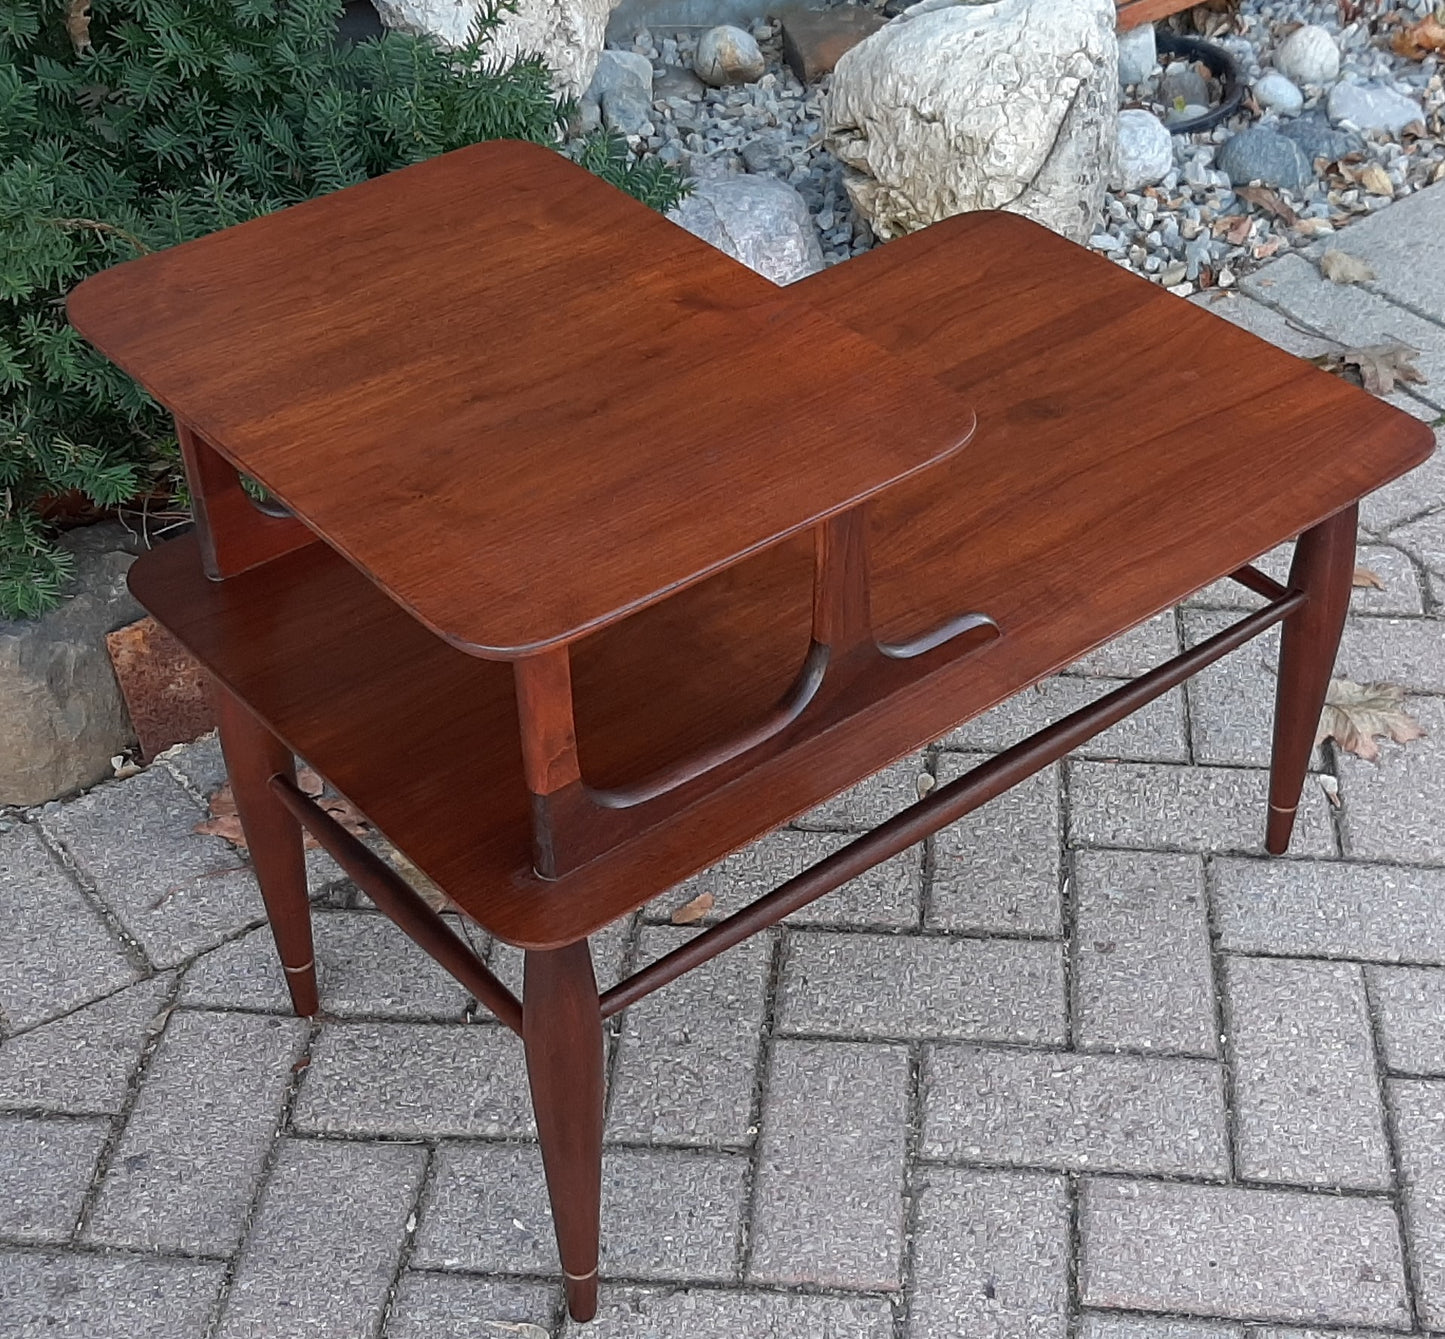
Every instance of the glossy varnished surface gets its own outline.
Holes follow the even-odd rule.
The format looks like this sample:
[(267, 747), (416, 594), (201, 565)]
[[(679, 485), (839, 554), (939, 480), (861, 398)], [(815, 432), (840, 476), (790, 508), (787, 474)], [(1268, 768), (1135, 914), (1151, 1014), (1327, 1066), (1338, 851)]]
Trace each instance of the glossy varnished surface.
[(874, 493), (959, 449), (973, 428), (969, 404), (734, 262), (551, 151), (533, 145), (502, 141), (475, 146), (94, 276), (70, 296), (70, 318), (86, 337), (442, 636), (477, 654), (508, 658), (594, 629)]
[[(597, 928), (694, 871), (916, 747), (1408, 469), (1429, 454), (1432, 434), (1408, 416), (1010, 215), (971, 215), (896, 242), (791, 288), (970, 396), (979, 407), (978, 445), (873, 507), (874, 608), (881, 633), (902, 641), (965, 606), (987, 609), (1003, 630), (999, 639), (849, 722), (847, 730), (771, 760), (738, 784), (553, 884), (531, 876), (529, 824), (510, 668), (462, 655), (430, 635), (321, 545), (222, 584), (203, 580), (194, 541), (182, 540), (137, 561), (131, 579), (140, 598), (437, 881), (503, 939), (546, 948)], [(620, 784), (665, 760), (724, 738), (777, 702), (809, 645), (812, 541), (800, 536), (575, 645), (573, 671), (582, 772), (594, 784)]]

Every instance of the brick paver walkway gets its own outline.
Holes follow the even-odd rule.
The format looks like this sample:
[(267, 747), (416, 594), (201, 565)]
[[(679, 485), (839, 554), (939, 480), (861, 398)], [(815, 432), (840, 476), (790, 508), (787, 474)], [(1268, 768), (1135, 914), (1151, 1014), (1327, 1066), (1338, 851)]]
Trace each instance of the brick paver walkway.
[[(626, 1013), (611, 1038), (602, 1339), (1244, 1339), (1323, 1339), (1445, 1330), (1445, 455), (1365, 504), (1363, 558), (1386, 588), (1359, 591), (1338, 668), (1354, 679), (1402, 682), (1430, 738), (1386, 749), (1378, 766), (1325, 752), (1342, 804), (1311, 782), (1290, 858), (1261, 858), (1272, 650), (1256, 643), (994, 804)], [(0, 823), (0, 1335), (124, 1339), (429, 1339), (566, 1333), (519, 1045), (314, 857), (324, 1020), (292, 1019), (249, 872), (225, 843), (190, 831), (221, 775), (214, 743), (201, 742), (132, 779)], [(925, 775), (941, 779), (1212, 630), (1249, 595), (1212, 589), (693, 882), (599, 943), (603, 983), (678, 941), (667, 912), (707, 886), (721, 915), (914, 798)], [(1366, 290), (1340, 290), (1299, 257), (1269, 266), (1217, 310), (1303, 352), (1395, 334), (1418, 346), (1430, 381), (1400, 403), (1431, 421), (1445, 409), (1445, 292), (1435, 260), (1445, 229), (1445, 186), (1353, 227), (1338, 243), (1371, 259), (1380, 277)], [(515, 979), (516, 955), (494, 949), (491, 960)]]

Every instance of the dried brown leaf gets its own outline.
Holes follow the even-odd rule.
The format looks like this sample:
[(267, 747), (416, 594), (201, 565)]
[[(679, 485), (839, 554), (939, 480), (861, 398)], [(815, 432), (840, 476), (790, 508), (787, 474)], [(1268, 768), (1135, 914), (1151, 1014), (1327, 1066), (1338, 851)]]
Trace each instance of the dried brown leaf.
[(1296, 226), (1298, 231), (1301, 235), (1309, 237), (1332, 234), (1335, 230), (1334, 226), (1328, 219), (1311, 217), (1300, 220)]
[(1396, 32), (1391, 41), (1391, 48), (1396, 54), (1411, 60), (1421, 61), (1433, 53), (1445, 54), (1445, 25), (1437, 15), (1429, 15), (1418, 22)]
[(1369, 163), (1360, 170), (1357, 177), (1360, 184), (1368, 193), (1392, 198), (1394, 192), (1394, 185), (1387, 171), (1377, 163)]
[(1386, 586), (1382, 578), (1373, 570), (1363, 566), (1355, 566), (1352, 583), (1355, 588), (1372, 588), (1384, 591)]
[(1358, 684), (1346, 679), (1330, 681), (1315, 743), (1332, 738), (1344, 749), (1370, 761), (1378, 760), (1379, 748), (1375, 737), (1386, 737), (1402, 744), (1423, 737), (1426, 731), (1402, 708), (1404, 690), (1400, 686), (1386, 683)]
[[(244, 852), (247, 847), (231, 786), (228, 782), (208, 798), (209, 816), (194, 826), (193, 831), (199, 834), (220, 836)], [(358, 836), (370, 834), (371, 826), (360, 812), (339, 796), (322, 797), (324, 784), (319, 776), (309, 768), (298, 771), (298, 788), (316, 800), (321, 808), (329, 814), (349, 832)], [(305, 849), (318, 849), (320, 843), (308, 832), (304, 834)]]
[(671, 923), (675, 925), (687, 925), (699, 921), (713, 909), (715, 898), (711, 892), (703, 892), (685, 904), (675, 909), (671, 914)]
[(1418, 352), (1396, 341), (1385, 344), (1348, 348), (1338, 353), (1319, 355), (1307, 360), (1314, 365), (1343, 378), (1379, 396), (1389, 395), (1397, 383), (1423, 383), (1425, 379), (1413, 362)]
[(193, 830), (196, 834), (221, 837), (241, 850), (246, 850), (246, 841), (241, 826), (239, 816), (233, 812), (207, 818), (195, 824)]
[(65, 25), (74, 50), (78, 54), (83, 54), (93, 49), (90, 34), (91, 4), (90, 0), (69, 0), (66, 9)]
[(1226, 241), (1231, 245), (1237, 246), (1243, 244), (1249, 237), (1253, 227), (1254, 221), (1250, 216), (1244, 215), (1226, 223), (1224, 234)]
[(1326, 251), (1320, 261), (1320, 269), (1325, 278), (1339, 285), (1350, 285), (1367, 281), (1376, 278), (1374, 270), (1368, 263), (1344, 251), (1332, 248)]
[(1265, 187), (1243, 186), (1236, 189), (1236, 194), (1247, 202), (1265, 210), (1282, 221), (1288, 226), (1294, 226), (1298, 221), (1298, 215), (1273, 188)]

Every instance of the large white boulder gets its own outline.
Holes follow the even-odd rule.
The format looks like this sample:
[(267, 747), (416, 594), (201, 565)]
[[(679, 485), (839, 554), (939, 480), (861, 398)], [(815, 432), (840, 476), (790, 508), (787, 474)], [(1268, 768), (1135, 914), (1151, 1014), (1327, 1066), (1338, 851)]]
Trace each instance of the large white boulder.
[[(588, 89), (603, 48), (606, 24), (615, 0), (520, 0), (514, 13), (503, 11), (502, 21), (489, 50), (504, 62), (526, 55), (540, 55), (553, 73), (557, 93), (578, 99)], [(384, 25), (407, 32), (433, 36), (448, 47), (465, 42), (478, 13), (478, 0), (372, 0)]]
[(842, 56), (835, 70), (826, 109), (828, 144), (849, 170), (844, 181), (854, 205), (881, 238), (894, 237), (962, 212), (997, 208), (1024, 214), (1079, 242), (1093, 233), (1114, 163), (1119, 94), (1114, 0), (993, 0), (987, 3), (923, 0)]
[(749, 175), (699, 181), (689, 195), (668, 215), (675, 223), (777, 284), (786, 285), (824, 268), (824, 261), (818, 236), (803, 198), (793, 187), (775, 177)]

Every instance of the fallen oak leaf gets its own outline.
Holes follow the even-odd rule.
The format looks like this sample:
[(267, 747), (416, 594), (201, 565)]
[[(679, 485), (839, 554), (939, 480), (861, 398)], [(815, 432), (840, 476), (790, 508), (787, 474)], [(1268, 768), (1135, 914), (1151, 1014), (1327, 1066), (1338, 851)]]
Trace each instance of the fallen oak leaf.
[(677, 925), (693, 924), (707, 915), (713, 909), (715, 898), (711, 892), (703, 892), (672, 912), (670, 918), (672, 924)]
[(1376, 277), (1375, 271), (1368, 263), (1349, 253), (1337, 248), (1326, 250), (1320, 261), (1320, 269), (1325, 278), (1336, 284), (1349, 285), (1369, 281)]
[(1356, 566), (1353, 574), (1352, 585), (1356, 588), (1374, 588), (1382, 591), (1386, 589), (1385, 583), (1378, 573), (1367, 567), (1361, 566)]
[(1358, 684), (1346, 679), (1331, 679), (1315, 743), (1332, 738), (1344, 749), (1368, 761), (1378, 761), (1379, 747), (1375, 740), (1378, 735), (1404, 744), (1425, 736), (1425, 731), (1403, 708), (1404, 688), (1386, 683)]
[(1340, 352), (1320, 355), (1307, 359), (1311, 364), (1365, 389), (1378, 396), (1390, 395), (1397, 383), (1423, 383), (1425, 379), (1413, 362), (1417, 351), (1399, 342), (1389, 342), (1384, 344), (1347, 348)]
[(1283, 199), (1278, 192), (1268, 187), (1243, 186), (1236, 189), (1236, 195), (1247, 202), (1265, 210), (1292, 228), (1298, 223), (1298, 215)]

